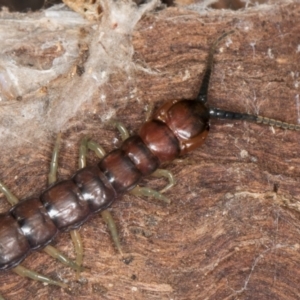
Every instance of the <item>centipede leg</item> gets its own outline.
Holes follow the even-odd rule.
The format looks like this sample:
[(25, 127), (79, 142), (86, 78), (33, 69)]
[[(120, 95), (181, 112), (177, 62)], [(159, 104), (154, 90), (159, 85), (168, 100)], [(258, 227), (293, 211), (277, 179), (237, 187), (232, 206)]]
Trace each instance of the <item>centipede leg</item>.
[[(99, 213), (101, 214), (102, 218), (107, 225), (109, 230), (111, 234), (112, 239), (115, 245), (115, 246), (120, 254), (123, 255), (121, 248), (121, 244), (119, 239), (119, 235), (117, 229), (117, 227), (109, 210), (103, 210), (103, 211)], [(92, 141), (87, 141), (87, 139), (83, 139), (81, 143), (80, 150), (80, 155), (79, 162), (83, 162), (85, 167), (85, 157), (87, 150), (88, 149), (92, 151), (101, 159), (105, 156), (105, 151), (101, 146), (96, 143)], [(121, 127), (120, 133), (125, 137), (128, 133), (126, 129), (124, 130), (123, 131)]]
[(111, 124), (115, 127), (116, 127), (119, 132), (121, 136), (122, 141), (125, 141), (128, 137), (129, 139), (130, 135), (127, 129), (123, 123), (118, 121), (111, 121)]
[(58, 162), (58, 158), (61, 141), (61, 132), (59, 132), (56, 139), (52, 153), (52, 156), (50, 164), (50, 169), (48, 175), (48, 183), (49, 185), (56, 182), (57, 178)]
[(71, 238), (74, 246), (76, 257), (75, 262), (76, 260), (76, 265), (77, 265), (82, 268), (81, 269), (77, 269), (76, 274), (76, 280), (79, 280), (80, 276), (80, 272), (84, 269), (81, 267), (83, 260), (83, 245), (82, 240), (80, 234), (78, 230), (73, 230), (71, 231), (70, 232)]
[(12, 193), (4, 183), (0, 182), (0, 190), (5, 196), (7, 200), (12, 206), (18, 203), (19, 201), (19, 199), (14, 195)]
[(143, 187), (137, 186), (131, 190), (130, 193), (136, 196), (145, 197), (152, 197), (168, 204), (172, 203), (170, 201), (170, 200), (159, 192), (153, 189), (147, 187)]
[(153, 173), (150, 175), (159, 178), (164, 177), (168, 180), (168, 184), (162, 189), (160, 191), (156, 191), (156, 190), (150, 188), (137, 186), (129, 192), (132, 194), (136, 196), (141, 196), (152, 197), (168, 204), (170, 204), (170, 200), (161, 193), (163, 193), (175, 185), (176, 181), (172, 173), (169, 171), (162, 169), (158, 169)]
[(54, 247), (50, 245), (48, 245), (42, 250), (45, 252), (49, 255), (63, 264), (73, 269), (78, 272), (81, 272), (85, 269), (78, 264), (74, 262)]
[(158, 192), (162, 193), (166, 192), (168, 190), (173, 187), (176, 183), (175, 177), (173, 175), (170, 171), (162, 169), (158, 169), (153, 173), (150, 175), (159, 178), (163, 177), (167, 179), (168, 180), (168, 184), (162, 189)]
[(162, 194), (175, 185), (176, 181), (173, 175), (170, 171), (162, 169), (158, 169), (153, 173), (150, 175), (159, 178), (164, 177), (168, 180), (168, 184), (162, 189), (160, 191), (156, 191), (156, 190), (150, 188), (137, 186), (133, 189), (130, 192), (136, 196), (141, 196), (152, 197), (156, 199), (160, 200), (168, 204), (170, 204), (170, 200)]
[(48, 284), (55, 285), (59, 286), (65, 289), (69, 288), (68, 287), (67, 285), (61, 282), (53, 280), (49, 278), (38, 273), (28, 269), (20, 265), (18, 265), (18, 266), (12, 269), (12, 271), (21, 276), (24, 277), (30, 278), (34, 280), (43, 282)]
[(112, 239), (115, 245), (115, 246), (120, 254), (123, 255), (122, 248), (121, 250), (121, 245), (120, 241), (119, 236), (116, 225), (111, 214), (109, 210), (105, 210), (101, 212), (101, 216), (106, 224), (107, 224), (109, 230), (111, 234)]

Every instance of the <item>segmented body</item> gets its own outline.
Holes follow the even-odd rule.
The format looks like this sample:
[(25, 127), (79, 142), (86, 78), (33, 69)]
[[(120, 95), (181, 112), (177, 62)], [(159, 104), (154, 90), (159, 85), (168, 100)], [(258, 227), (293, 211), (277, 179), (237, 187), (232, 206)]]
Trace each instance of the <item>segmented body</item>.
[(162, 163), (167, 162), (200, 146), (207, 135), (209, 127), (209, 110), (204, 103), (191, 100), (177, 100), (168, 102), (159, 109), (151, 121), (146, 122), (141, 128), (138, 135), (133, 136), (124, 141), (120, 148), (109, 153), (96, 166), (86, 167), (77, 171), (71, 179), (56, 183), (44, 191), (39, 198), (30, 198), (22, 201), (0, 216), (0, 269), (4, 270), (12, 268), (21, 263), (30, 252), (44, 247), (52, 241), (58, 232), (71, 230), (80, 226), (93, 214), (102, 210), (111, 205), (117, 196), (135, 187), (143, 176), (151, 175)]

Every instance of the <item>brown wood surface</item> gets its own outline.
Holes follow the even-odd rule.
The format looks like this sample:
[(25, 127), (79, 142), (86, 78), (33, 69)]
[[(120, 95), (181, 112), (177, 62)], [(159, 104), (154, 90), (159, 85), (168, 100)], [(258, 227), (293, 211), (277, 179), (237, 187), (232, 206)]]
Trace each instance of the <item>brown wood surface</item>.
[[(19, 277), (11, 272), (0, 273), (0, 293), (7, 299), (190, 299), (300, 299), (300, 134), (251, 124), (212, 120), (210, 134), (202, 148), (165, 166), (177, 177), (177, 185), (166, 194), (172, 201), (170, 206), (126, 194), (113, 204), (112, 213), (119, 227), (125, 259), (116, 253), (105, 225), (97, 215), (80, 229), (85, 247), (84, 265), (87, 269), (79, 282), (75, 282), (75, 273), (42, 253), (34, 253), (25, 260), (24, 265), (51, 277), (68, 281), (73, 290), (67, 291)], [(69, 178), (76, 169), (78, 140), (88, 134), (110, 151), (118, 144), (113, 141), (119, 137), (115, 129), (106, 124), (99, 124), (99, 115), (104, 114), (110, 106), (118, 111), (115, 117), (125, 123), (133, 133), (144, 123), (146, 105), (157, 105), (169, 99), (185, 98), (190, 99), (196, 96), (210, 45), (222, 32), (236, 29), (235, 33), (218, 46), (209, 96), (210, 106), (242, 112), (255, 113), (293, 123), (300, 122), (299, 76), (300, 54), (300, 4), (296, 2), (275, 7), (271, 10), (236, 12), (213, 11), (202, 16), (192, 11), (170, 8), (147, 15), (137, 24), (133, 37), (135, 70), (128, 76), (125, 71), (116, 73), (101, 90), (106, 92), (108, 102), (104, 108), (96, 97), (62, 128), (63, 142), (60, 158), (59, 179)], [(39, 194), (45, 187), (54, 135), (49, 133), (49, 139), (34, 145), (8, 149), (1, 145), (1, 178), (19, 198)], [(56, 239), (55, 246), (73, 258), (72, 242), (65, 232)], [(142, 183), (158, 189), (164, 184), (163, 180), (148, 178)], [(1, 197), (0, 212), (9, 209), (9, 205)], [(89, 164), (96, 162), (96, 158), (90, 154)]]

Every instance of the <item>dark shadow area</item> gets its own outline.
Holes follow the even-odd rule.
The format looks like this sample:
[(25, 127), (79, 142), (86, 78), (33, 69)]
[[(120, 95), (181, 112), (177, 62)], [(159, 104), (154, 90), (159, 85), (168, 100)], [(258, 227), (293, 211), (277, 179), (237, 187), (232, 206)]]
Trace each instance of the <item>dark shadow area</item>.
[(0, 0), (0, 7), (6, 7), (11, 11), (17, 11), (21, 12), (34, 11), (38, 10), (42, 8), (46, 8), (51, 6), (62, 2), (61, 0), (11, 0)]

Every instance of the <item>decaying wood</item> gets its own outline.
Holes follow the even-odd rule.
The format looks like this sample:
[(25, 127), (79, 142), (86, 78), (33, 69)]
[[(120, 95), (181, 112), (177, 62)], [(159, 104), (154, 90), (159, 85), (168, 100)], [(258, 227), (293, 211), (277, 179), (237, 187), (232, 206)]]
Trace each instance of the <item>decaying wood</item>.
[[(8, 299), (145, 299), (300, 299), (300, 134), (252, 124), (212, 120), (210, 135), (202, 148), (165, 166), (177, 177), (177, 185), (166, 194), (173, 202), (169, 205), (124, 194), (112, 207), (112, 212), (119, 227), (125, 258), (116, 253), (103, 221), (97, 215), (80, 229), (84, 243), (86, 272), (82, 272), (82, 281), (75, 282), (75, 273), (41, 253), (33, 253), (23, 264), (48, 276), (68, 280), (73, 290), (68, 292), (53, 286), (44, 286), (40, 283), (21, 278), (9, 272), (0, 274), (0, 293)], [(129, 75), (124, 72), (115, 73), (102, 89), (108, 95), (105, 107), (93, 100), (71, 119), (63, 131), (64, 142), (61, 152), (59, 175), (61, 179), (67, 178), (76, 170), (78, 141), (83, 136), (89, 134), (109, 151), (117, 145), (112, 143), (119, 134), (107, 124), (100, 126), (98, 115), (105, 112), (111, 107), (117, 111), (116, 116), (134, 133), (144, 121), (145, 107), (150, 104), (158, 105), (169, 99), (182, 98), (192, 99), (196, 96), (209, 47), (222, 32), (235, 29), (235, 33), (221, 43), (217, 51), (209, 96), (210, 106), (242, 112), (255, 113), (293, 123), (300, 122), (299, 76), (300, 54), (300, 3), (290, 3), (272, 7), (236, 12), (211, 11), (203, 16), (185, 9), (170, 8), (149, 14), (138, 23), (133, 36), (135, 71)], [(1, 178), (20, 198), (39, 193), (45, 188), (52, 142), (49, 138), (47, 142), (10, 150), (1, 156)], [(56, 238), (56, 246), (70, 256), (74, 255), (69, 235), (65, 233)], [(163, 181), (149, 178), (142, 183), (157, 188), (163, 186)], [(1, 212), (10, 208), (1, 198)], [(94, 163), (97, 159), (91, 154), (88, 163)]]

